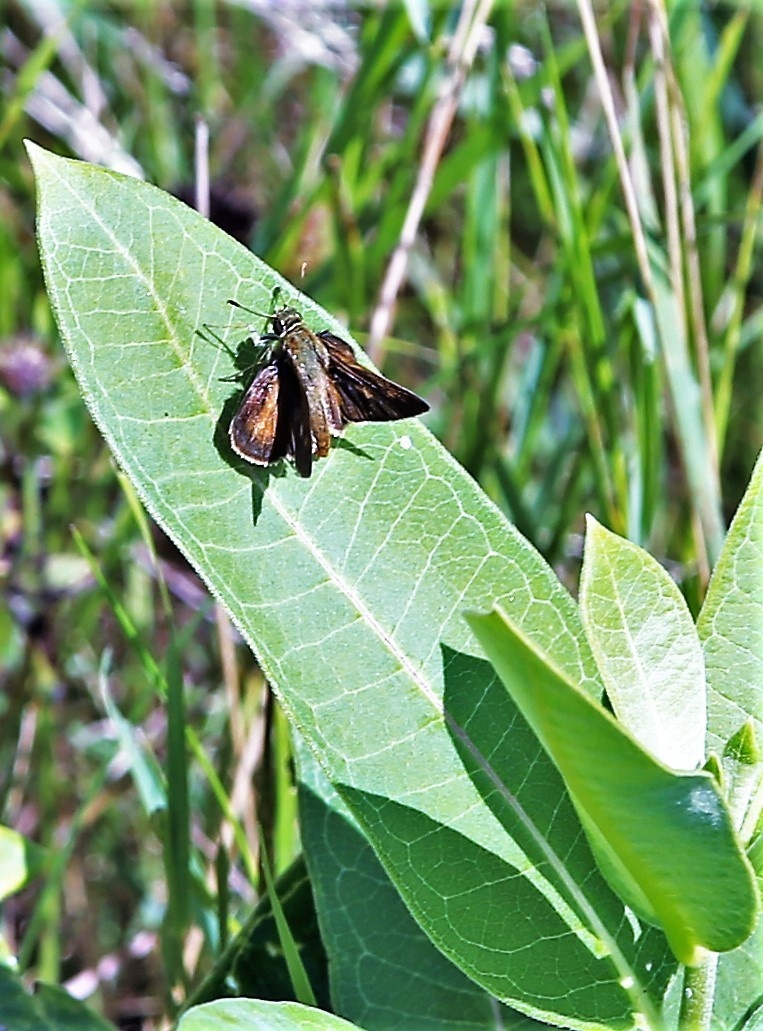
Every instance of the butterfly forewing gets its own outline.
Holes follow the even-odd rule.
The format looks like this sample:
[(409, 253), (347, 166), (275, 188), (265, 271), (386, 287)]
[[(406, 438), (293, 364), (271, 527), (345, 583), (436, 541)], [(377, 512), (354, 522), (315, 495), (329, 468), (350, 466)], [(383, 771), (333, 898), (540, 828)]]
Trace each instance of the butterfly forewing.
[(329, 358), (328, 377), (339, 395), (341, 411), (344, 422), (391, 421), (421, 414), (428, 410), (429, 405), (414, 393), (358, 363), (350, 346), (339, 338), (327, 331), (317, 334), (326, 346)]

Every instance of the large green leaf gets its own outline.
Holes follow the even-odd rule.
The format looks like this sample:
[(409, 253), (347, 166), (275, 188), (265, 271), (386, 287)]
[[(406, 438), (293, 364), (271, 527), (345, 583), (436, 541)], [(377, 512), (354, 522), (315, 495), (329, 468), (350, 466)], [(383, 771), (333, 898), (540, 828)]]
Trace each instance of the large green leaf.
[[(199, 571), (249, 641), (287, 711), (365, 831), (410, 910), (443, 952), (495, 996), (532, 1015), (576, 1027), (630, 1027), (665, 985), (667, 950), (662, 935), (635, 933), (623, 906), (599, 875), (554, 767), (501, 688), (460, 613), (498, 602), (574, 682), (598, 697), (602, 689), (573, 604), (544, 561), (506, 521), (419, 422), (353, 427), (306, 481), (287, 468), (260, 470), (234, 460), (227, 445), (227, 423), (239, 392), (220, 378), (233, 372), (229, 358), (205, 338), (204, 327), (230, 319), (227, 297), (266, 311), (275, 282), (313, 325), (347, 332), (235, 242), (187, 207), (146, 184), (88, 165), (61, 159), (30, 145), (39, 187), (38, 235), (46, 280), (63, 339), (92, 415), (148, 508)], [(233, 344), (245, 334), (232, 328), (217, 331)]]
[(609, 713), (583, 693), (500, 610), (468, 619), (507, 687), (563, 775), (601, 863), (638, 912), (644, 911), (663, 927), (677, 956), (686, 964), (699, 961), (702, 948), (720, 952), (738, 947), (753, 932), (760, 904), (751, 867), (741, 849), (716, 780), (707, 772), (675, 773), (656, 761)]

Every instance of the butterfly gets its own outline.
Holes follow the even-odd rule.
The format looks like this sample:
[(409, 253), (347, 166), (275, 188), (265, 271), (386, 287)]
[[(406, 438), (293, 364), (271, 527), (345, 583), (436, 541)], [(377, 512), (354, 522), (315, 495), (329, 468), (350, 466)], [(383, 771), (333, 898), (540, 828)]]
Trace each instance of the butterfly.
[(391, 421), (421, 414), (429, 409), (428, 404), (414, 393), (358, 363), (350, 345), (328, 330), (315, 332), (306, 325), (299, 311), (291, 307), (281, 307), (267, 317), (273, 330), (259, 338), (271, 343), (268, 359), (251, 381), (230, 424), (229, 434), (232, 451), (255, 465), (268, 466), (284, 458), (292, 459), (300, 476), (311, 476), (314, 459), (328, 455), (332, 436), (339, 436), (349, 422)]

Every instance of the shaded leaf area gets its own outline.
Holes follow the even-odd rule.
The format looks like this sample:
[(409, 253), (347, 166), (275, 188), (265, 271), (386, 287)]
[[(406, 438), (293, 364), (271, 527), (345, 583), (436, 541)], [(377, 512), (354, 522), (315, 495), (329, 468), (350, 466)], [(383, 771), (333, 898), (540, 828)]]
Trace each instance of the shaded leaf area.
[[(763, 918), (759, 918), (755, 931), (744, 944), (732, 952), (723, 954), (719, 958), (712, 1018), (713, 1031), (737, 1031), (748, 1026), (744, 1017), (756, 1014), (759, 1024), (752, 1023), (751, 1027), (763, 1027), (763, 944)], [(757, 866), (761, 868), (759, 856)]]
[[(296, 1001), (268, 895), (264, 896), (204, 981), (189, 1000), (188, 1007), (222, 998), (251, 997), (266, 1000)], [(312, 890), (304, 860), (301, 856), (278, 879), (275, 886), (285, 917), (295, 941), (318, 1004), (323, 1009), (330, 1009), (327, 961), (318, 926)]]
[(6, 1028), (10, 1031), (109, 1031), (114, 1026), (96, 1014), (82, 1002), (73, 998), (63, 989), (53, 985), (39, 984), (34, 995), (29, 994), (20, 978), (6, 967), (0, 965), (0, 1028)]
[(474, 1031), (503, 1028), (519, 1031), (547, 1027), (499, 1003), (438, 952), (413, 919), (351, 815), (303, 743), (297, 741), (301, 835), (312, 876), (324, 941), (330, 957), (331, 989), (334, 1009), (370, 1031), (412, 1028), (422, 1031), (445, 1031), (449, 1028)]
[[(33, 148), (40, 198), (38, 230), (47, 284), (71, 361), (92, 414), (147, 506), (229, 610), (278, 692), (285, 709), (354, 813), (410, 909), (438, 946), (492, 994), (539, 1017), (626, 1028), (668, 959), (664, 939), (651, 938), (648, 964), (623, 907), (600, 876), (577, 858), (581, 831), (570, 807), (549, 805), (549, 783), (560, 789), (552, 765), (527, 726), (500, 706), (493, 713), (501, 752), (524, 752), (523, 769), (507, 767), (501, 790), (512, 816), (496, 818), (451, 739), (460, 721), (443, 709), (446, 680), (442, 649), (463, 657), (448, 674), (473, 699), (469, 711), (482, 703), (484, 666), (462, 612), (499, 603), (574, 682), (598, 698), (602, 690), (573, 602), (545, 563), (417, 421), (352, 428), (305, 481), (284, 465), (257, 471), (234, 460), (227, 443), (227, 422), (237, 390), (221, 379), (231, 372), (228, 355), (204, 331), (230, 314), (228, 296), (265, 311), (277, 277), (253, 256), (189, 209), (153, 188), (100, 169), (53, 157)], [(301, 309), (312, 328), (348, 333), (282, 280), (283, 300)], [(549, 848), (572, 863), (582, 882), (570, 893), (545, 862)], [(487, 744), (469, 742), (470, 764), (491, 776), (494, 734)], [(597, 915), (598, 930), (580, 918), (580, 892)], [(220, 337), (235, 340), (248, 332), (231, 324)]]

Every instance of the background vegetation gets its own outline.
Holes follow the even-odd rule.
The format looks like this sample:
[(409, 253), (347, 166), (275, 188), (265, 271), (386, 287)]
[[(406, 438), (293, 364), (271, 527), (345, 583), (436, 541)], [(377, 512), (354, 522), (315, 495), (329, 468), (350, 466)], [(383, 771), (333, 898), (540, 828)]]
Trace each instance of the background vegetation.
[[(212, 217), (355, 329), (385, 372), (420, 391), (433, 405), (428, 425), (575, 590), (585, 511), (667, 561), (696, 611), (723, 533), (763, 442), (760, 280), (761, 118), (761, 16), (747, 7), (616, 5), (596, 10), (534, 4), (339, 6), (215, 4), (188, 5), (11, 4), (0, 39), (5, 91), (0, 121), (0, 463), (0, 820), (55, 851), (61, 862), (3, 906), (3, 938), (33, 976), (96, 994), (95, 1005), (125, 1028), (159, 1018), (208, 972), (213, 958), (203, 929), (218, 919), (219, 883), (229, 885), (229, 913), (244, 919), (262, 886), (256, 827), (262, 826), (276, 872), (287, 868), (299, 850), (287, 730), (255, 664), (192, 571), (146, 519), (92, 424), (62, 354), (44, 293), (33, 233), (33, 183), (20, 141), (27, 136), (53, 150), (131, 172), (193, 200), (194, 153), (208, 125)], [(138, 788), (117, 746), (130, 736), (110, 709), (110, 696), (162, 763), (171, 752), (160, 686), (171, 629), (179, 636), (188, 719), (215, 759), (215, 773), (248, 838), (233, 842), (205, 770), (190, 768), (193, 864), (210, 890), (177, 954), (160, 945), (168, 876), (150, 766)], [(406, 266), (397, 291), (390, 259), (402, 239)]]

